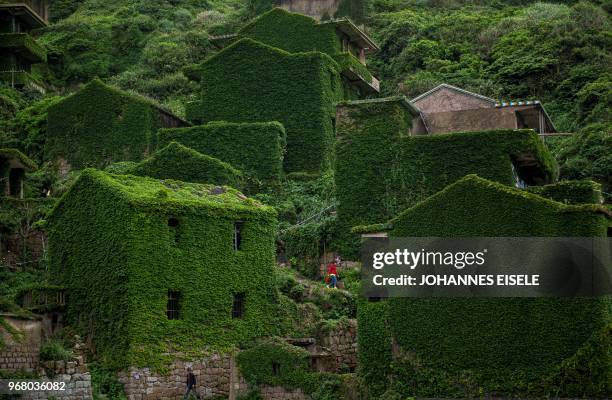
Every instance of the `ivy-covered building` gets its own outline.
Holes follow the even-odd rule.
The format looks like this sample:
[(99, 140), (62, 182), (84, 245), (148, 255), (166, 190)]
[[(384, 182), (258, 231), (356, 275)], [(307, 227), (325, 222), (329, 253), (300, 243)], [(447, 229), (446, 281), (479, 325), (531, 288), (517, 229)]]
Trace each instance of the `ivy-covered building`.
[(163, 147), (172, 142), (177, 142), (198, 152), (218, 159), (241, 171), (246, 185), (251, 190), (258, 190), (261, 186), (270, 187), (279, 185), (283, 172), (283, 160), (286, 144), (286, 134), (283, 125), (277, 122), (234, 123), (222, 121), (217, 121), (192, 127), (168, 129), (160, 129), (158, 133), (158, 147)]
[(335, 179), (338, 204), (337, 208), (341, 250), (346, 255), (356, 256), (359, 245), (359, 236), (350, 233), (351, 228), (358, 225), (366, 225), (388, 220), (407, 207), (411, 206), (467, 175), (474, 173), (487, 179), (511, 186), (542, 185), (556, 180), (557, 168), (555, 160), (540, 138), (531, 130), (498, 130), (430, 135), (418, 135), (413, 130), (413, 119), (419, 115), (419, 111), (403, 97), (344, 102), (337, 106), (337, 139), (335, 147)]
[(202, 91), (200, 99), (187, 105), (187, 118), (197, 124), (213, 121), (252, 122), (278, 121), (285, 127), (287, 140), (284, 168), (286, 172), (319, 172), (330, 167), (335, 125), (334, 103), (345, 99), (360, 98), (378, 93), (378, 83), (365, 66), (365, 53), (376, 50), (376, 46), (369, 37), (348, 20), (319, 23), (312, 18), (278, 9), (274, 9), (252, 21), (230, 39), (231, 44), (199, 65), (187, 68), (186, 74), (201, 83)]
[(0, 80), (13, 87), (22, 88), (30, 88), (44, 93), (44, 86), (33, 73), (32, 66), (36, 64), (45, 63), (47, 59), (47, 55), (45, 49), (37, 43), (31, 35), (32, 30), (47, 26), (49, 11), (49, 0), (26, 0), (22, 1), (0, 0)]
[[(610, 393), (612, 301), (609, 297), (526, 298), (410, 298), (364, 299), (359, 306), (359, 350), (360, 370), (372, 395), (379, 395), (390, 388), (403, 396), (437, 397), (441, 396), (468, 397), (488, 395), (519, 396), (546, 396), (604, 398)], [(599, 205), (600, 189), (597, 184), (580, 182), (549, 186), (540, 191), (558, 199), (568, 199), (581, 205), (564, 204), (526, 191), (472, 175), (468, 175), (402, 212), (386, 223), (356, 229), (367, 236), (408, 237), (532, 237), (605, 237), (612, 218), (610, 212)], [(574, 189), (581, 193), (578, 197), (572, 196)]]
[(0, 187), (2, 187), (0, 195), (20, 199), (24, 199), (24, 180), (26, 172), (31, 172), (37, 169), (36, 163), (18, 150), (9, 148), (10, 149), (0, 149)]
[(321, 21), (317, 21), (307, 16), (288, 12), (280, 8), (276, 8), (259, 17), (243, 27), (237, 34), (237, 38), (249, 38), (292, 53), (315, 51), (325, 53), (339, 63), (346, 85), (363, 95), (377, 94), (379, 90), (379, 81), (372, 76), (366, 68), (366, 56), (379, 51), (377, 44), (366, 34), (364, 30), (356, 25), (349, 18), (344, 18)]
[(64, 98), (49, 108), (45, 154), (48, 160), (58, 161), (62, 169), (93, 167), (102, 168), (114, 162), (123, 161), (139, 162), (155, 150), (157, 129), (190, 126), (187, 122), (146, 98), (120, 90), (95, 79), (73, 94)]
[(125, 172), (132, 175), (147, 176), (158, 179), (171, 179), (196, 183), (205, 183), (230, 186), (239, 189), (243, 186), (243, 173), (230, 165), (216, 158), (201, 153), (175, 142), (171, 143), (152, 154), (152, 156), (129, 168)]
[(273, 269), (275, 253), (274, 245), (276, 214), (273, 209), (248, 198), (232, 188), (107, 173), (87, 168), (54, 208), (47, 220), (51, 269), (57, 283), (67, 288), (67, 316), (69, 323), (85, 330), (92, 337), (96, 351), (102, 361), (111, 366), (161, 366), (166, 361), (164, 354), (180, 352), (184, 358), (201, 356), (205, 351), (226, 351), (238, 344), (273, 332), (275, 306)]
[(334, 60), (321, 52), (297, 53), (293, 54), (249, 39), (240, 39), (200, 65), (200, 80), (203, 92), (201, 100), (187, 105), (187, 118), (197, 124), (213, 121), (254, 122), (279, 121), (286, 130), (287, 143), (284, 165), (285, 171), (319, 171), (330, 166), (329, 151), (333, 140), (334, 122), (334, 103), (343, 98), (341, 81)]

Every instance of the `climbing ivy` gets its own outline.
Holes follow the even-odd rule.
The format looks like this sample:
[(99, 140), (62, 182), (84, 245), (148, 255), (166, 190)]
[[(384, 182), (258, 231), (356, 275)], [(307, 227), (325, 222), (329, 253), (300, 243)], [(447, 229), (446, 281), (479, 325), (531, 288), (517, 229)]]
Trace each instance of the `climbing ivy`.
[(92, 166), (100, 168), (116, 161), (139, 161), (146, 155), (153, 151), (156, 145), (156, 133), (160, 125), (159, 111), (156, 105), (147, 99), (124, 92), (104, 84), (99, 80), (95, 79), (80, 90), (48, 108), (48, 124), (45, 154), (48, 160), (63, 158), (75, 169)]
[[(276, 328), (270, 316), (275, 314), (275, 297), (273, 272), (275, 213), (271, 208), (246, 198), (232, 188), (220, 190), (214, 186), (123, 175), (117, 175), (86, 169), (52, 211), (48, 219), (50, 269), (57, 282), (67, 288), (70, 300), (67, 309), (68, 322), (92, 335), (97, 357), (107, 367), (147, 366), (163, 370), (169, 351), (181, 352), (185, 357), (200, 357), (208, 351), (227, 351), (241, 343), (257, 337), (274, 334)], [(166, 313), (169, 291), (179, 291), (179, 319), (168, 319)], [(243, 318), (231, 318), (234, 293), (246, 293)], [(234, 221), (243, 221), (241, 250), (233, 251)]]
[[(187, 118), (196, 122), (205, 122), (217, 120), (240, 122), (280, 121), (286, 129), (287, 147), (284, 162), (285, 171), (305, 171), (316, 172), (328, 168), (331, 162), (330, 153), (334, 132), (335, 102), (342, 100), (344, 90), (340, 76), (338, 64), (325, 54), (319, 52), (291, 53), (246, 38), (234, 43), (200, 65), (198, 69), (202, 91), (201, 100), (187, 105)], [(244, 60), (257, 60), (256, 64)]]
[(136, 175), (153, 177), (159, 179), (173, 179), (187, 182), (202, 183), (210, 183), (220, 185), (227, 185), (237, 188), (242, 188), (242, 173), (234, 168), (230, 165), (215, 158), (198, 152), (175, 142), (171, 142), (170, 144), (160, 150), (156, 151), (152, 156), (144, 160), (130, 169), (129, 168), (124, 172)]
[(476, 173), (485, 178), (513, 185), (512, 160), (522, 154), (531, 154), (536, 160), (544, 179), (553, 180), (557, 173), (556, 162), (536, 134), (529, 130), (509, 130), (470, 132), (421, 136), (411, 136), (412, 115), (403, 98), (390, 98), (381, 100), (349, 102), (340, 105), (340, 118), (337, 124), (337, 141), (335, 147), (335, 178), (338, 207), (339, 247), (346, 256), (357, 256), (358, 236), (350, 234), (351, 228), (357, 225), (386, 222), (404, 209), (425, 198), (470, 173)]
[(232, 123), (216, 121), (204, 125), (187, 128), (169, 129), (161, 129), (158, 135), (159, 146), (164, 146), (170, 142), (175, 141), (208, 156), (214, 157), (244, 172), (248, 187), (253, 190), (259, 189), (259, 186), (278, 186), (282, 176), (282, 164), (285, 142), (285, 131), (282, 125), (276, 122), (254, 123)]
[[(363, 375), (373, 393), (382, 393), (389, 382), (403, 395), (433, 397), (450, 395), (458, 397), (499, 394), (510, 396), (542, 395), (563, 396), (600, 396), (605, 393), (607, 381), (602, 370), (611, 366), (609, 352), (593, 354), (587, 366), (581, 352), (591, 336), (612, 321), (610, 297), (592, 298), (391, 298), (379, 303), (365, 303), (365, 307), (359, 309), (359, 348)], [(610, 219), (609, 213), (602, 207), (595, 205), (566, 205), (517, 189), (469, 175), (403, 212), (391, 221), (388, 227), (390, 237), (555, 236), (605, 236)], [(393, 362), (389, 361), (391, 340), (380, 332), (388, 332), (397, 345)], [(578, 390), (575, 381), (591, 382)], [(579, 366), (570, 362), (577, 357), (581, 359)]]

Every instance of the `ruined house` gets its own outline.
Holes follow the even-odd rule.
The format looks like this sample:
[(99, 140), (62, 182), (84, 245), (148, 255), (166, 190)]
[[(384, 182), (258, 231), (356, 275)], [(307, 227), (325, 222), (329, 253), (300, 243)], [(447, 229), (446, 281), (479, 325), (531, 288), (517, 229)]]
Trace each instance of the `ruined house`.
[[(441, 397), (454, 387), (459, 398), (468, 393), (471, 387), (478, 387), (485, 396), (491, 393), (528, 393), (535, 395), (553, 391), (595, 398), (604, 393), (609, 378), (610, 354), (605, 349), (609, 340), (610, 296), (591, 297), (396, 297), (363, 299), (359, 306), (359, 357), (361, 372), (373, 395), (379, 395), (392, 380), (398, 387), (414, 385), (413, 390)], [(531, 193), (469, 174), (413, 206), (400, 210), (391, 220), (381, 220), (382, 224), (357, 229), (366, 237), (390, 238), (407, 237), (605, 237), (611, 218), (607, 210), (592, 203), (588, 206), (565, 204)], [(404, 354), (419, 360), (419, 365), (436, 385), (427, 384), (428, 380), (414, 381), (412, 375), (389, 372), (392, 361), (398, 362), (395, 371), (411, 368)], [(590, 193), (580, 187), (582, 183), (563, 184), (560, 190), (569, 195), (576, 188), (583, 193), (577, 203), (597, 199), (600, 186), (591, 182)]]
[(383, 222), (395, 216), (397, 212), (418, 202), (468, 174), (477, 174), (485, 178), (511, 186), (542, 185), (553, 182), (557, 175), (557, 166), (553, 156), (536, 133), (530, 130), (501, 129), (429, 135), (420, 135), (414, 132), (414, 119), (420, 116), (419, 110), (402, 96), (389, 98), (352, 101), (337, 104), (337, 115), (335, 179), (337, 192), (337, 208), (342, 250), (347, 255), (356, 255), (359, 244), (358, 236), (350, 233), (353, 226)]
[(141, 366), (156, 367), (180, 357), (200, 357), (215, 351), (224, 351), (255, 337), (269, 335), (273, 329), (270, 317), (274, 312), (274, 272), (276, 214), (273, 209), (248, 198), (232, 188), (175, 181), (162, 181), (146, 177), (111, 174), (87, 168), (54, 208), (47, 221), (50, 267), (57, 284), (67, 288), (67, 322), (83, 329), (91, 336), (99, 358), (105, 363), (116, 367)]
[(59, 162), (61, 172), (65, 173), (72, 168), (77, 169), (88, 167), (102, 168), (114, 162), (123, 161), (139, 161), (153, 152), (156, 147), (156, 136), (158, 128), (171, 128), (189, 126), (188, 123), (147, 98), (123, 91), (103, 83), (96, 78), (74, 94), (62, 99), (57, 103), (49, 107), (47, 135), (45, 147), (45, 154), (48, 160)]
[(34, 162), (17, 149), (0, 149), (0, 180), (2, 187), (2, 195), (18, 199), (24, 199), (24, 180), (26, 172), (31, 172), (37, 169), (37, 167)]
[(200, 82), (202, 89), (200, 99), (187, 105), (187, 118), (197, 124), (213, 121), (250, 122), (278, 121), (285, 126), (287, 141), (284, 168), (287, 172), (317, 172), (330, 168), (330, 155), (335, 126), (334, 104), (340, 100), (363, 98), (379, 93), (379, 83), (365, 67), (365, 55), (378, 49), (368, 36), (349, 20), (335, 20), (320, 23), (311, 18), (276, 8), (262, 15), (241, 29), (220, 52), (206, 60), (200, 65), (185, 70), (189, 77)]
[(499, 102), (485, 96), (478, 94), (446, 84), (442, 84), (412, 99), (411, 103), (420, 111), (420, 115), (413, 121), (413, 133), (418, 134), (432, 134), (449, 132), (506, 129), (532, 129), (541, 134), (556, 132), (554, 125), (542, 104), (538, 101)]
[(31, 35), (32, 30), (47, 26), (49, 11), (49, 0), (26, 0), (22, 1), (0, 0), (0, 80), (13, 87), (22, 88), (28, 88), (44, 93), (44, 86), (32, 71), (32, 66), (39, 63), (45, 63), (47, 58), (45, 49), (37, 43)]

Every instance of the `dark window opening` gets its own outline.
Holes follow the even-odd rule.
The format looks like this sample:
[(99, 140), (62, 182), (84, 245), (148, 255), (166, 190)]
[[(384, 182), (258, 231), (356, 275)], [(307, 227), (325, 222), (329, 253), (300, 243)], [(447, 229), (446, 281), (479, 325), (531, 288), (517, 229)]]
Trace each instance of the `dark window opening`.
[(278, 376), (280, 375), (280, 371), (281, 367), (280, 368), (280, 363), (276, 362), (272, 362), (272, 375), (274, 376)]
[(381, 297), (376, 297), (372, 296), (374, 297), (368, 297), (368, 302), (378, 302), (382, 301), (383, 298)]
[(232, 318), (242, 318), (244, 314), (245, 304), (245, 294), (243, 293), (236, 293), (233, 298), (232, 311)]
[(336, 133), (336, 118), (334, 117), (335, 118), (331, 118), (332, 130), (332, 132)]
[(167, 318), (171, 320), (178, 320), (180, 317), (180, 292), (176, 291), (172, 291), (168, 290), (167, 311)]
[(244, 222), (242, 221), (237, 221), (234, 223), (234, 227), (233, 246), (234, 250), (237, 251), (242, 249), (242, 231), (244, 226)]
[(179, 221), (176, 217), (170, 216), (168, 219), (167, 224), (171, 231), (171, 232), (174, 236), (175, 242), (179, 242), (179, 228), (178, 230), (179, 225)]
[(609, 226), (607, 229), (607, 237), (612, 237), (612, 226)]
[(22, 168), (12, 168), (9, 173), (9, 195), (15, 197), (21, 197), (22, 193), (22, 185), (23, 179), (25, 172)]

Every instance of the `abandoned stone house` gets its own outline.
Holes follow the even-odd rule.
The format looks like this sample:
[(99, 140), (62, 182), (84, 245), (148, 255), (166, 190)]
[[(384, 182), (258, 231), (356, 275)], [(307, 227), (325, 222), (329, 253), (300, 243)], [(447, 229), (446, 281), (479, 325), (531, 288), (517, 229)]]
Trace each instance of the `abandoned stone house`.
[(46, 62), (46, 51), (34, 39), (31, 35), (32, 30), (47, 26), (50, 2), (46, 0), (26, 0), (22, 1), (0, 0), (0, 81), (3, 81), (16, 88), (29, 88), (44, 93), (44, 85), (32, 73), (32, 65)]
[[(275, 8), (246, 25), (236, 34), (234, 40), (242, 38), (249, 38), (292, 53), (301, 52), (318, 51), (326, 54), (339, 62), (346, 86), (354, 86), (362, 96), (374, 95), (379, 92), (379, 81), (368, 72), (352, 61), (358, 61), (362, 66), (366, 66), (366, 56), (378, 51), (379, 47), (365, 32), (348, 18), (342, 18), (323, 21), (317, 21), (309, 16), (288, 12), (280, 8)], [(342, 58), (351, 55), (347, 60)]]
[(226, 350), (239, 343), (270, 333), (272, 329), (273, 297), (274, 234), (276, 217), (274, 210), (244, 196), (236, 190), (212, 185), (167, 181), (128, 175), (115, 175), (87, 168), (59, 202), (48, 217), (49, 259), (56, 283), (65, 287), (69, 299), (66, 310), (68, 323), (83, 328), (93, 339), (93, 343), (100, 358), (117, 367), (158, 365), (165, 357), (190, 352), (193, 357), (202, 356), (199, 352)]
[(21, 152), (15, 149), (0, 149), (0, 179), (2, 190), (2, 195), (18, 199), (24, 199), (24, 180), (26, 172), (36, 171), (37, 167), (35, 163)]
[(120, 90), (105, 84), (98, 79), (94, 79), (78, 91), (62, 99), (48, 109), (47, 132), (45, 147), (45, 155), (47, 160), (59, 162), (60, 172), (65, 173), (72, 168), (77, 169), (88, 167), (102, 168), (111, 163), (121, 161), (140, 161), (155, 150), (156, 144), (156, 133), (159, 128), (169, 128), (189, 126), (190, 124), (147, 98)]
[(467, 91), (448, 84), (442, 84), (412, 99), (411, 103), (421, 112), (414, 120), (412, 130), (414, 134), (432, 134), (463, 131), (471, 131), (503, 129), (532, 129), (541, 134), (556, 132), (554, 125), (548, 114), (541, 103), (536, 101), (498, 102), (485, 96)]
[[(536, 385), (548, 376), (562, 383), (567, 375), (575, 382), (596, 382), (604, 385), (610, 374), (595, 375), (579, 358), (585, 350), (606, 340), (605, 329), (610, 320), (609, 296), (592, 297), (504, 298), (499, 297), (371, 298), (360, 304), (359, 324), (360, 332), (360, 367), (364, 376), (381, 376), (379, 371), (388, 369), (388, 364), (366, 360), (390, 360), (408, 351), (438, 374), (462, 374), (468, 371), (475, 374), (480, 387), (494, 386), (503, 391), (516, 390), (517, 385), (510, 377), (518, 373), (527, 384)], [(600, 237), (604, 238), (612, 217), (607, 210), (594, 204), (601, 197), (600, 186), (590, 181), (591, 193), (582, 190), (583, 183), (567, 183), (561, 190), (567, 194), (575, 190), (583, 193), (567, 204), (473, 175), (467, 175), (412, 207), (401, 210), (392, 218), (379, 225), (371, 225), (360, 230), (363, 238), (376, 238), (381, 241), (410, 237)], [(609, 366), (609, 354), (604, 351), (593, 353), (583, 360), (588, 364), (599, 363)], [(385, 340), (394, 343), (387, 348), (389, 358), (371, 356), (372, 352), (385, 346)], [(492, 383), (483, 371), (495, 370), (503, 378)], [(389, 326), (388, 336), (371, 334), (381, 325)], [(400, 384), (408, 384), (407, 375), (397, 375)], [(466, 340), (465, 332), (484, 332), (472, 335)], [(592, 203), (589, 207), (578, 207), (573, 204)], [(573, 275), (572, 282), (581, 280)]]
[(349, 20), (338, 20), (319, 23), (310, 17), (291, 13), (277, 7), (246, 25), (235, 35), (223, 38), (228, 45), (198, 66), (189, 67), (186, 72), (189, 77), (199, 82), (202, 88), (200, 98), (188, 104), (186, 110), (187, 118), (197, 124), (215, 121), (246, 122), (260, 122), (277, 121), (283, 124), (286, 131), (287, 140), (284, 168), (286, 172), (317, 172), (331, 167), (330, 153), (334, 135), (335, 123), (334, 103), (342, 100), (360, 98), (377, 94), (379, 90), (378, 82), (365, 67), (365, 53), (376, 51), (377, 47), (369, 37)]

